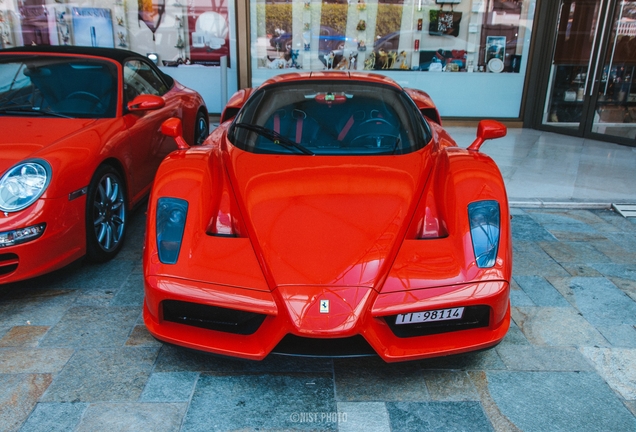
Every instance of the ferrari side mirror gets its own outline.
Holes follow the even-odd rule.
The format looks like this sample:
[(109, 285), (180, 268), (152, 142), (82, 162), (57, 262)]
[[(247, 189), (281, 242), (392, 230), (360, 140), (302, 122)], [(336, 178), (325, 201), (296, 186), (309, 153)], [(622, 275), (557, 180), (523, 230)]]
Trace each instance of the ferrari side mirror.
[(136, 111), (140, 111), (153, 110), (161, 108), (165, 106), (165, 101), (162, 97), (155, 95), (146, 94), (142, 94), (137, 96), (131, 101), (127, 103), (127, 109), (132, 112)]
[(187, 143), (183, 137), (182, 127), (182, 123), (180, 119), (175, 117), (171, 117), (163, 122), (161, 126), (161, 132), (165, 135), (174, 138), (176, 142), (178, 148), (182, 150), (190, 148), (190, 147)]
[(484, 142), (485, 141), (491, 139), (495, 139), (503, 137), (507, 134), (507, 130), (506, 126), (499, 122), (494, 120), (483, 120), (479, 122), (477, 133), (477, 138), (468, 148), (469, 151), (479, 151), (479, 149)]

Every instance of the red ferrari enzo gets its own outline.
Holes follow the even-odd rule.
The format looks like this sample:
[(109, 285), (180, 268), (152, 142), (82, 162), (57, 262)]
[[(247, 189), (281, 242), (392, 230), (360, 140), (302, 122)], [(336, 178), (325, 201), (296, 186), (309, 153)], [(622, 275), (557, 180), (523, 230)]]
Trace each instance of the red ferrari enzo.
[(208, 113), (199, 94), (180, 85), (139, 54), (123, 50), (74, 47), (47, 47), (33, 46), (0, 51), (0, 262), (0, 284), (31, 278), (59, 268), (85, 255), (96, 262), (111, 259), (120, 250), (126, 232), (128, 211), (148, 194), (156, 171), (163, 158), (176, 148), (174, 139), (160, 133), (161, 123), (171, 117), (181, 118), (187, 134), (185, 140), (192, 144), (202, 143), (208, 133)]
[[(504, 183), (495, 162), (478, 151), (484, 140), (504, 136), (507, 130), (500, 122), (481, 121), (476, 140), (467, 149), (458, 147), (442, 127), (433, 101), (422, 91), (404, 89), (387, 77), (360, 73), (316, 72), (283, 75), (270, 79), (258, 88), (238, 91), (223, 112), (222, 122), (201, 147), (173, 152), (160, 166), (150, 197), (144, 258), (145, 289), (144, 320), (149, 331), (160, 340), (213, 353), (259, 360), (271, 353), (340, 356), (376, 353), (388, 362), (460, 353), (492, 347), (504, 338), (510, 323), (509, 289), (512, 259), (508, 203)], [(180, 141), (180, 120), (172, 119), (164, 123), (163, 132)]]

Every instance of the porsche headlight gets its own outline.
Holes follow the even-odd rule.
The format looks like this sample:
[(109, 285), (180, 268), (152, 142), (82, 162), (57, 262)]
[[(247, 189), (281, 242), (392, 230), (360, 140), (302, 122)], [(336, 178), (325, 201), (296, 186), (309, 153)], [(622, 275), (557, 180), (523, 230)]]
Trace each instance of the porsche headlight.
[(165, 264), (175, 264), (178, 258), (186, 221), (188, 205), (187, 201), (175, 198), (159, 198), (157, 203), (156, 226), (156, 236), (158, 252), (160, 261)]
[(34, 203), (45, 191), (50, 181), (51, 175), (50, 167), (44, 160), (33, 160), (18, 164), (7, 171), (0, 180), (0, 210), (7, 212), (15, 212), (23, 209)]
[(475, 258), (478, 267), (483, 268), (488, 268), (494, 266), (496, 260), (500, 234), (500, 211), (498, 202), (489, 200), (475, 202), (468, 205), (468, 213), (470, 224), (470, 230)]

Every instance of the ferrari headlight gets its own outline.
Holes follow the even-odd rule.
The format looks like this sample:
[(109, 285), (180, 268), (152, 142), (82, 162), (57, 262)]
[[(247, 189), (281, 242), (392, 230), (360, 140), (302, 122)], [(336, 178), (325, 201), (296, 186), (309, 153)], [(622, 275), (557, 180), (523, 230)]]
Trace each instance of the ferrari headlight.
[(186, 221), (188, 205), (187, 201), (175, 198), (159, 198), (157, 203), (156, 224), (156, 236), (158, 252), (160, 261), (165, 264), (176, 264), (180, 249)]
[(0, 210), (6, 212), (15, 212), (23, 209), (34, 203), (45, 191), (50, 181), (51, 171), (49, 166), (44, 160), (34, 160), (21, 163), (8, 170), (0, 179)]
[(475, 258), (478, 267), (483, 268), (488, 268), (494, 266), (496, 260), (500, 234), (500, 211), (498, 201), (477, 201), (468, 205), (468, 213), (470, 224), (470, 230)]

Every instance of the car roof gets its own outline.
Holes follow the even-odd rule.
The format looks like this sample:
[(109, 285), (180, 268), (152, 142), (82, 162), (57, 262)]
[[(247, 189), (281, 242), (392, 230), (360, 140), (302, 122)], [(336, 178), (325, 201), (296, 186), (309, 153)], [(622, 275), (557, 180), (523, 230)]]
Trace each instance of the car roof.
[(0, 54), (22, 54), (35, 54), (39, 53), (46, 54), (71, 54), (102, 57), (111, 59), (121, 64), (132, 57), (137, 58), (147, 59), (147, 58), (135, 52), (123, 49), (95, 47), (73, 46), (59, 46), (39, 45), (37, 46), (26, 46), (0, 50)]

